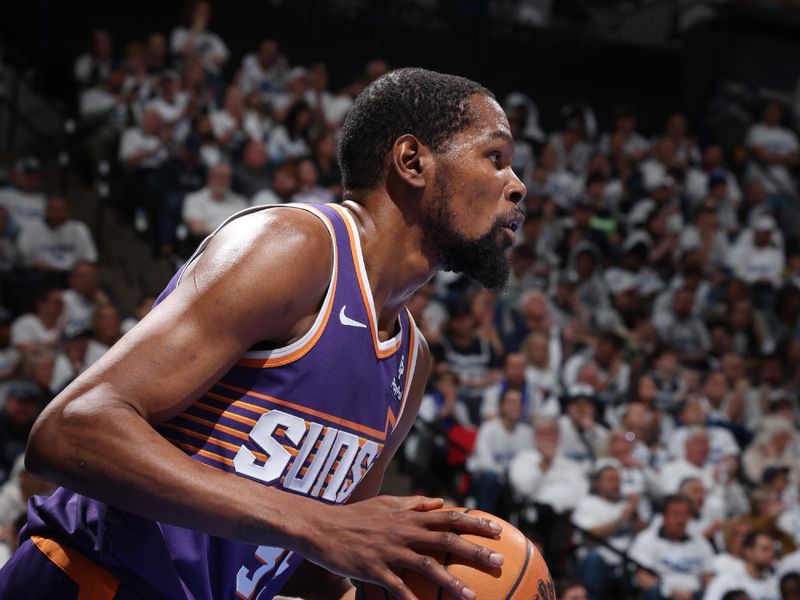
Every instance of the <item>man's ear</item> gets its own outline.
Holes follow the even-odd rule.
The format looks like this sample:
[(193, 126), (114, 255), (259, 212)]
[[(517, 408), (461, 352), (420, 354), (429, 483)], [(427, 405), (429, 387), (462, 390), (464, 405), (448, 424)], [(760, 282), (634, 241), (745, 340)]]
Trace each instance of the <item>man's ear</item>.
[(432, 155), (429, 149), (414, 136), (410, 134), (405, 134), (397, 139), (392, 149), (390, 167), (400, 178), (413, 187), (421, 188), (425, 186), (426, 177), (431, 177)]

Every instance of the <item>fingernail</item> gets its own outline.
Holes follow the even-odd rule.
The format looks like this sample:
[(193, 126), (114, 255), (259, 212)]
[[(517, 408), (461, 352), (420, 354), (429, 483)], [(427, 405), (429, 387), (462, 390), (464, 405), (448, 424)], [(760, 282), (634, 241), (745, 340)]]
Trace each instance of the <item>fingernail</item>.
[(492, 565), (497, 567), (502, 566), (504, 560), (502, 555), (493, 551), (489, 556), (489, 561)]
[(494, 521), (490, 521), (490, 529), (496, 533), (501, 533), (502, 529), (501, 525)]
[(464, 600), (475, 600), (477, 596), (476, 592), (466, 587), (462, 589), (462, 598), (464, 598)]

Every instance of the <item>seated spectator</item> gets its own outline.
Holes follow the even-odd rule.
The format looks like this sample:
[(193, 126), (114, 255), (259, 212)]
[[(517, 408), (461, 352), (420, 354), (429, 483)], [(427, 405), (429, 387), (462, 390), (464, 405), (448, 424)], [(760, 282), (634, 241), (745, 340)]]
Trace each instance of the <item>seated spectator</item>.
[(560, 369), (563, 356), (560, 332), (558, 326), (553, 320), (547, 296), (539, 290), (530, 290), (523, 293), (520, 299), (518, 308), (509, 316), (510, 324), (504, 328), (503, 346), (507, 352), (518, 352), (529, 335), (533, 333), (540, 333), (548, 339), (548, 353), (550, 364), (550, 368), (556, 371)]
[(68, 272), (75, 268), (76, 264), (82, 261), (92, 263), (96, 262), (98, 257), (96, 248), (89, 229), (83, 222), (69, 218), (69, 210), (66, 200), (59, 196), (50, 196), (47, 201), (45, 218), (43, 222), (26, 224), (17, 241), (19, 255), (23, 264), (29, 268), (39, 270)]
[(695, 478), (700, 479), (708, 490), (714, 488), (723, 469), (715, 467), (709, 460), (710, 452), (710, 437), (708, 431), (703, 426), (693, 426), (686, 431), (684, 438), (684, 450), (682, 458), (675, 458), (661, 467), (659, 477), (659, 483), (663, 494), (675, 494), (682, 482), (688, 478)]
[(508, 353), (505, 358), (503, 363), (502, 378), (496, 383), (490, 385), (485, 389), (481, 403), (481, 419), (484, 421), (496, 418), (499, 414), (500, 399), (507, 389), (514, 389), (520, 391), (523, 406), (521, 414), (521, 421), (532, 423), (533, 411), (533, 391), (527, 384), (525, 376), (525, 357), (519, 353)]
[(608, 438), (608, 430), (596, 421), (595, 391), (588, 385), (575, 385), (568, 388), (565, 403), (564, 414), (558, 419), (560, 432), (561, 448), (564, 456), (580, 464), (588, 472), (595, 459), (602, 455), (606, 450)]
[(129, 171), (142, 172), (142, 170), (152, 170), (162, 165), (168, 159), (168, 152), (167, 143), (169, 139), (169, 130), (164, 126), (159, 111), (156, 107), (151, 106), (145, 110), (140, 125), (136, 127), (132, 127), (125, 130), (120, 141), (119, 158), (125, 169)]
[[(584, 532), (584, 554), (578, 558), (577, 573), (589, 592), (589, 600), (601, 600), (611, 586), (620, 584), (621, 578), (627, 575), (622, 572), (623, 561), (620, 553), (627, 552), (634, 535), (644, 527), (644, 523), (637, 511), (640, 497), (636, 494), (623, 496), (621, 490), (621, 481), (618, 467), (615, 461), (600, 461), (593, 472), (590, 493), (579, 501), (572, 515), (572, 522)], [(610, 545), (614, 550), (600, 544), (600, 540)]]
[(104, 81), (80, 93), (79, 107), (82, 126), (85, 132), (85, 148), (94, 166), (113, 158), (122, 132), (131, 116), (136, 94), (126, 88), (127, 75), (123, 64), (115, 64)]
[(37, 157), (29, 156), (15, 161), (11, 177), (12, 185), (0, 190), (0, 205), (6, 209), (12, 223), (17, 230), (30, 223), (39, 223), (45, 219), (46, 198), (41, 189), (42, 185), (41, 164)]
[(658, 489), (657, 476), (654, 470), (634, 456), (634, 451), (637, 440), (636, 435), (631, 431), (617, 429), (611, 431), (609, 435), (608, 450), (609, 458), (616, 461), (621, 480), (621, 492), (624, 497), (635, 495), (639, 498), (639, 504), (637, 510), (642, 519), (647, 520), (652, 516), (652, 506), (649, 498), (658, 497)]
[(93, 339), (98, 345), (97, 352), (102, 354), (117, 342), (122, 335), (121, 326), (121, 320), (119, 312), (113, 304), (104, 304), (97, 307), (93, 315), (91, 323), (91, 330)]
[(149, 35), (145, 43), (145, 61), (147, 72), (152, 75), (156, 75), (162, 72), (167, 67), (169, 60), (166, 36), (162, 33), (155, 32)]
[(237, 77), (243, 94), (247, 95), (254, 91), (258, 91), (262, 98), (282, 88), (288, 67), (288, 62), (285, 56), (281, 53), (279, 43), (273, 39), (264, 39), (260, 43), (256, 51), (244, 56)]
[(198, 241), (212, 232), (224, 222), (229, 217), (248, 206), (246, 199), (233, 193), (231, 189), (231, 167), (224, 163), (216, 166), (209, 170), (206, 187), (196, 192), (187, 195), (184, 202), (182, 214), (183, 220), (187, 226), (193, 239)]
[(42, 399), (36, 386), (32, 383), (23, 379), (16, 379), (8, 383), (5, 392), (5, 396), (0, 414), (0, 483), (7, 480), (18, 457), (24, 454), (25, 448), (30, 431), (43, 406)]
[(698, 253), (698, 259), (709, 272), (717, 273), (726, 266), (729, 259), (729, 246), (727, 233), (720, 225), (717, 200), (709, 197), (700, 203), (694, 214), (694, 222), (684, 228), (679, 238), (680, 251), (685, 254), (692, 252)]
[(238, 157), (245, 144), (249, 141), (263, 142), (264, 135), (258, 115), (246, 107), (241, 91), (238, 87), (232, 85), (227, 88), (222, 109), (214, 111), (210, 114), (210, 122), (212, 131), (220, 147), (226, 150), (231, 156)]
[(75, 265), (68, 279), (68, 288), (62, 294), (62, 299), (64, 303), (65, 322), (71, 324), (78, 324), (89, 327), (92, 316), (98, 305), (110, 303), (109, 299), (105, 292), (98, 286), (97, 275), (97, 267), (91, 262), (80, 262)]
[(681, 496), (668, 496), (665, 500), (663, 511), (663, 524), (659, 527), (652, 527), (644, 530), (635, 537), (630, 548), (630, 556), (642, 566), (637, 572), (637, 583), (644, 592), (647, 599), (673, 598), (677, 600), (690, 600), (703, 591), (711, 572), (714, 552), (710, 544), (702, 537), (689, 535), (688, 526), (691, 515), (691, 500)]
[(76, 323), (68, 323), (64, 330), (62, 348), (55, 354), (55, 362), (53, 370), (53, 377), (49, 386), (54, 393), (59, 393), (79, 375), (100, 358), (109, 348), (92, 338), (92, 333), (87, 323), (78, 322)]
[(703, 600), (722, 600), (726, 592), (733, 590), (744, 590), (750, 598), (762, 600), (780, 600), (778, 578), (773, 572), (775, 560), (775, 540), (768, 535), (753, 532), (746, 537), (743, 543), (743, 555), (744, 561), (724, 572), (717, 575), (710, 581)]
[(82, 88), (90, 88), (105, 81), (112, 67), (113, 59), (113, 41), (111, 35), (106, 29), (96, 28), (91, 32), (91, 45), (88, 51), (77, 58), (74, 63), (73, 74), (76, 83)]
[(16, 373), (20, 363), (21, 354), (17, 348), (12, 345), (11, 340), (11, 328), (13, 321), (12, 314), (0, 305), (0, 394), (2, 394), (5, 382)]
[(739, 516), (727, 520), (722, 530), (723, 538), (723, 546), (713, 559), (713, 573), (715, 577), (732, 569), (738, 568), (744, 563), (743, 546), (744, 540), (754, 531), (746, 516)]
[(682, 172), (686, 167), (686, 163), (678, 156), (676, 143), (672, 138), (664, 136), (658, 139), (653, 146), (651, 150), (650, 157), (642, 161), (639, 165), (639, 169), (641, 173), (643, 186), (649, 193), (666, 176), (675, 176), (676, 171)]
[(748, 179), (756, 179), (762, 183), (771, 196), (784, 198), (796, 194), (797, 188), (791, 173), (800, 163), (800, 143), (795, 133), (781, 124), (783, 117), (783, 111), (779, 102), (767, 101), (762, 109), (761, 120), (748, 130), (745, 143), (752, 154), (748, 167)]
[(630, 106), (620, 105), (614, 110), (614, 120), (611, 132), (605, 133), (600, 140), (600, 150), (608, 155), (613, 149), (615, 136), (626, 157), (634, 163), (640, 162), (648, 155), (649, 145), (646, 139), (636, 131), (637, 119), (634, 109)]
[[(751, 286), (765, 287), (774, 292), (781, 286), (785, 260), (783, 238), (777, 229), (774, 218), (768, 215), (758, 216), (752, 226), (745, 229), (738, 236), (731, 250), (728, 261), (728, 265), (735, 275), (746, 282)], [(763, 302), (761, 306), (770, 306), (772, 302)], [(774, 296), (769, 295), (770, 301)]]
[(552, 368), (550, 358), (550, 340), (543, 334), (534, 331), (526, 340), (523, 345), (523, 350), (525, 359), (524, 376), (533, 399), (533, 414), (556, 418), (560, 412), (558, 399), (562, 393), (557, 371)]
[(181, 26), (177, 27), (172, 31), (170, 39), (170, 49), (173, 55), (181, 61), (185, 61), (194, 58), (198, 59), (207, 73), (214, 75), (218, 75), (229, 58), (229, 51), (223, 40), (216, 34), (207, 29), (211, 14), (211, 2), (202, 1), (195, 3), (187, 3), (186, 15)]
[(578, 373), (581, 367), (588, 362), (593, 362), (598, 370), (599, 380), (596, 390), (598, 398), (604, 406), (614, 406), (619, 404), (628, 396), (630, 373), (630, 366), (622, 359), (626, 343), (622, 337), (611, 331), (605, 331), (598, 336), (594, 345), (586, 348), (583, 352), (574, 354), (564, 365), (562, 377), (566, 386), (570, 386), (576, 383)]
[(44, 404), (49, 403), (55, 396), (54, 390), (51, 389), (54, 374), (55, 362), (55, 353), (53, 349), (47, 348), (39, 348), (24, 355), (23, 361), (21, 367), (20, 376), (34, 384), (37, 387), (40, 398)]
[(509, 482), (514, 495), (528, 505), (534, 506), (538, 513), (539, 527), (547, 526), (548, 512), (560, 515), (573, 510), (577, 504), (588, 491), (588, 483), (581, 466), (565, 457), (559, 447), (560, 434), (558, 422), (547, 417), (536, 417), (534, 421), (534, 448), (523, 450), (517, 453), (511, 462), (509, 472)]
[(277, 125), (270, 131), (267, 141), (267, 152), (273, 162), (278, 163), (310, 156), (311, 150), (312, 121), (313, 115), (311, 109), (303, 100), (292, 105), (287, 114), (284, 123)]
[(480, 425), (481, 405), (484, 388), (500, 379), (501, 358), (495, 350), (489, 339), (481, 335), (477, 328), (477, 320), (471, 306), (468, 302), (461, 300), (451, 308), (449, 322), (438, 344), (430, 346), (432, 353), (438, 362), (445, 362), (451, 366), (458, 376), (460, 381), (459, 400), (467, 406), (473, 425)]
[(662, 341), (667, 345), (678, 350), (682, 363), (692, 365), (702, 364), (710, 347), (710, 336), (703, 320), (693, 315), (695, 292), (688, 287), (684, 286), (674, 292), (669, 312), (657, 313), (654, 318), (657, 331)]
[(319, 184), (329, 190), (335, 199), (339, 200), (342, 196), (341, 173), (336, 155), (336, 140), (332, 133), (324, 133), (316, 138), (312, 147), (312, 158), (319, 174)]
[(281, 204), (291, 202), (298, 186), (295, 167), (291, 164), (287, 163), (276, 169), (272, 175), (271, 186), (258, 192), (252, 199), (251, 205), (256, 206), (275, 204)]
[(40, 348), (52, 348), (58, 344), (65, 321), (64, 307), (61, 290), (47, 289), (37, 293), (34, 302), (34, 312), (25, 314), (17, 318), (11, 326), (11, 344), (24, 354)]
[(180, 76), (174, 71), (165, 71), (159, 78), (159, 95), (148, 102), (147, 107), (155, 109), (158, 113), (162, 124), (171, 134), (171, 141), (176, 144), (183, 143), (191, 132), (190, 118), (197, 109), (197, 101), (182, 89)]
[(578, 582), (569, 580), (565, 581), (556, 581), (556, 597), (560, 600), (588, 600), (588, 593), (584, 585)]
[(473, 477), (472, 488), (477, 508), (495, 514), (502, 508), (502, 496), (507, 480), (509, 466), (514, 457), (520, 451), (533, 447), (532, 427), (520, 421), (522, 410), (522, 396), (517, 390), (509, 389), (503, 395), (500, 402), (500, 409), (498, 418), (487, 421), (479, 427), (474, 450), (467, 463), (467, 468)]
[(688, 132), (686, 115), (678, 112), (670, 115), (665, 124), (663, 137), (668, 138), (675, 144), (676, 152), (676, 160), (681, 167), (685, 170), (690, 164), (698, 164), (701, 158), (700, 153), (695, 140)]
[(311, 159), (301, 159), (297, 164), (297, 172), (298, 188), (292, 198), (293, 202), (329, 203), (335, 200), (333, 194), (326, 188), (319, 185), (319, 174), (315, 165)]
[(744, 451), (742, 459), (744, 474), (752, 484), (759, 484), (763, 479), (763, 475), (766, 469), (771, 466), (788, 466), (791, 470), (791, 481), (798, 481), (797, 473), (800, 468), (800, 440), (792, 422), (776, 416), (766, 416), (762, 420), (754, 440)]
[(684, 401), (678, 417), (678, 426), (670, 433), (668, 449), (670, 454), (673, 458), (684, 458), (687, 438), (689, 434), (697, 428), (705, 428), (709, 442), (709, 454), (706, 463), (715, 464), (726, 457), (739, 455), (739, 447), (730, 431), (718, 425), (709, 422), (705, 398), (691, 397)]
[(287, 72), (283, 89), (273, 93), (269, 94), (269, 104), (271, 105), (273, 116), (277, 122), (282, 123), (289, 121), (289, 114), (293, 108), (299, 104), (303, 104), (312, 115), (310, 107), (305, 99), (309, 83), (308, 72), (306, 68), (301, 66), (296, 66)]
[(249, 199), (254, 197), (261, 191), (270, 188), (272, 176), (265, 144), (261, 141), (249, 140), (244, 148), (241, 164), (237, 164), (234, 168), (232, 189), (238, 194)]

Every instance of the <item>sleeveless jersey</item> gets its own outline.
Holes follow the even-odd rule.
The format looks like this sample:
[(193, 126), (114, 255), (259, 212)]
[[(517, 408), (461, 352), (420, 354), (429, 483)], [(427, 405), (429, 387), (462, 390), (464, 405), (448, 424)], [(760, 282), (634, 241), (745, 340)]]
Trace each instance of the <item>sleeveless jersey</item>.
[[(325, 225), (333, 241), (333, 266), (328, 290), (314, 324), (302, 338), (286, 347), (266, 351), (252, 350), (244, 354), (230, 371), (186, 411), (156, 427), (161, 434), (190, 457), (212, 468), (233, 473), (288, 492), (284, 501), (290, 502), (292, 493), (331, 503), (346, 502), (383, 449), (401, 415), (413, 376), (420, 336), (407, 310), (400, 313), (394, 338), (381, 342), (377, 336), (377, 320), (355, 222), (345, 208), (334, 205), (285, 205), (315, 214)], [(146, 519), (60, 487), (50, 498), (35, 498), (29, 506), (29, 523), (22, 536), (47, 536), (80, 551), (132, 585), (140, 587), (146, 597), (203, 600), (272, 598), (303, 558), (281, 548), (245, 544)], [(158, 303), (177, 287), (186, 264), (159, 297)], [(187, 265), (206, 247), (206, 239)]]

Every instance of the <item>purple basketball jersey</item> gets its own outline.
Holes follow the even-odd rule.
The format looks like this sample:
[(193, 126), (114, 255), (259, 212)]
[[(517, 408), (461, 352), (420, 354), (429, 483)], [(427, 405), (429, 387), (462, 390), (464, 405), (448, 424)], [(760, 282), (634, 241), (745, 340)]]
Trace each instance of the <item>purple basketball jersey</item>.
[[(291, 205), (293, 209), (310, 211), (324, 223), (333, 241), (334, 258), (330, 286), (314, 324), (302, 338), (282, 349), (246, 352), (226, 375), (185, 412), (158, 426), (160, 433), (189, 456), (206, 465), (326, 503), (346, 502), (381, 452), (403, 411), (417, 357), (419, 334), (408, 312), (401, 312), (395, 337), (385, 342), (377, 338), (377, 320), (355, 222), (345, 208), (334, 205)], [(200, 600), (273, 598), (303, 558), (281, 548), (244, 544), (148, 520), (62, 488), (49, 498), (34, 498), (29, 507), (29, 524), (22, 536), (47, 536), (76, 548), (131, 585), (138, 585), (148, 596)], [(181, 268), (159, 298), (159, 302), (180, 284)], [(190, 262), (205, 248), (207, 241), (200, 246)]]

